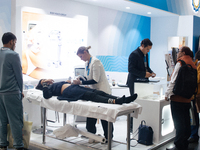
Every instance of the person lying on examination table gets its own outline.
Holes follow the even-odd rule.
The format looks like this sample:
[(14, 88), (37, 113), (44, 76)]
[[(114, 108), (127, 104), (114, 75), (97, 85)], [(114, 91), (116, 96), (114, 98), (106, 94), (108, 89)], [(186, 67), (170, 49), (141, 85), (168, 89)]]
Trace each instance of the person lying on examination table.
[(43, 92), (43, 97), (46, 99), (48, 99), (52, 97), (53, 96), (58, 96), (57, 98), (60, 100), (75, 101), (80, 99), (83, 100), (97, 102), (103, 103), (118, 104), (128, 103), (132, 102), (137, 98), (137, 94), (131, 95), (133, 96), (125, 97), (126, 96), (119, 97), (111, 95), (108, 94), (102, 91), (88, 88), (77, 85), (75, 85), (71, 84), (71, 81), (54, 82), (52, 79), (41, 79), (36, 87), (36, 89), (42, 90)]

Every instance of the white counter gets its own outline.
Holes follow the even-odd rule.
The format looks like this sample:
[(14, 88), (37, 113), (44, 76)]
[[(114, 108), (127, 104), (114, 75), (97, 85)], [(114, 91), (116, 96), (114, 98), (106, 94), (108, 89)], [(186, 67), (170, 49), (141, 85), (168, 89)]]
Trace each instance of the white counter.
[(174, 137), (175, 134), (174, 129), (173, 121), (171, 116), (171, 112), (169, 102), (164, 100), (164, 99), (157, 100), (143, 99), (137, 99), (135, 102), (141, 105), (143, 109), (141, 115), (139, 115), (137, 119), (134, 119), (133, 123), (133, 131), (137, 130), (142, 120), (146, 120), (145, 121), (148, 126), (151, 126), (154, 132), (153, 141), (154, 144), (158, 144)]
[[(169, 102), (164, 100), (164, 94), (163, 96), (166, 86), (166, 84), (160, 83), (135, 83), (135, 93), (139, 94), (138, 95), (138, 97), (136, 101), (134, 101), (142, 106), (142, 111), (141, 115), (138, 116), (138, 118), (133, 120), (133, 132), (136, 131), (140, 124), (142, 120), (146, 120), (145, 121), (148, 126), (151, 126), (154, 132), (153, 141), (154, 144), (158, 144), (163, 142), (174, 137), (175, 135), (174, 127), (173, 122), (171, 115), (171, 112)], [(120, 87), (116, 86), (111, 88), (112, 90), (112, 94), (114, 95), (121, 96), (123, 95), (130, 96), (129, 89), (128, 87)]]

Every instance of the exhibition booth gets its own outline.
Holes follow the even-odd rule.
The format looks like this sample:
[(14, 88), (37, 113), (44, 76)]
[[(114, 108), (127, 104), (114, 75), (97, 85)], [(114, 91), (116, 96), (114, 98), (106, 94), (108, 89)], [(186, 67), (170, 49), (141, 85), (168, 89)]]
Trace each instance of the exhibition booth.
[[(144, 38), (148, 38), (154, 43), (149, 54), (150, 67), (157, 75), (155, 79), (149, 79), (153, 82), (143, 83), (135, 83), (135, 93), (139, 94), (135, 103), (138, 110), (137, 115), (133, 120), (133, 131), (136, 131), (142, 120), (146, 121), (147, 125), (151, 126), (154, 132), (153, 141), (153, 145), (148, 147), (144, 146), (143, 149), (148, 148), (154, 148), (174, 138), (175, 132), (171, 115), (169, 102), (164, 100), (164, 95), (169, 81), (169, 77), (173, 71), (174, 63), (172, 62), (172, 48), (177, 49), (184, 45), (190, 47), (195, 55), (199, 45), (200, 30), (198, 29), (200, 22), (200, 12), (192, 7), (192, 3), (184, 3), (180, 0), (166, 4), (144, 3), (134, 0), (129, 1), (117, 0), (122, 5), (128, 5), (141, 8), (140, 11), (132, 12), (128, 9), (122, 9), (112, 1), (106, 2), (83, 0), (3, 0), (0, 4), (0, 11), (4, 10), (0, 15), (0, 35), (7, 31), (11, 31), (17, 36), (16, 52), (18, 52), (21, 58), (24, 83), (24, 93), (34, 89), (40, 79), (53, 79), (56, 81), (71, 79), (73, 80), (77, 75), (82, 74), (82, 69), (86, 64), (75, 54), (80, 46), (89, 46), (93, 47), (89, 51), (91, 55), (97, 57), (102, 63), (106, 72), (107, 78), (111, 86), (112, 94), (117, 96), (130, 95), (126, 83), (128, 72), (128, 58), (131, 52), (136, 49)], [(35, 130), (43, 126), (42, 117), (57, 123), (59, 118), (63, 124), (66, 123), (66, 113), (73, 115), (82, 115), (73, 112), (61, 111), (58, 109), (49, 109), (46, 116), (43, 115), (43, 108), (50, 108), (50, 104), (45, 104), (44, 99), (39, 102), (30, 101), (30, 97), (23, 100), (24, 110), (27, 116), (27, 120), (33, 122), (32, 130)], [(106, 119), (117, 124), (119, 116), (126, 114), (130, 117), (130, 113), (135, 114), (130, 111), (125, 113), (121, 110), (123, 113), (115, 115), (113, 120)], [(157, 14), (147, 14), (147, 9), (155, 10)], [(134, 147), (134, 142), (129, 144)], [(103, 119), (104, 115), (98, 118)], [(168, 10), (165, 6), (163, 5), (168, 5)], [(129, 125), (124, 124), (125, 128)], [(125, 122), (131, 121), (125, 119)], [(82, 116), (87, 117), (87, 115)]]

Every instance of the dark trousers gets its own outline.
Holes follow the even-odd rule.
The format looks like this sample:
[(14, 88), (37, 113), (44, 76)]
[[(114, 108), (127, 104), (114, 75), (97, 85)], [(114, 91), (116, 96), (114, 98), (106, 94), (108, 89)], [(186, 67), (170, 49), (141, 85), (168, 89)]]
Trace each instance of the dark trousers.
[(128, 85), (129, 89), (130, 95), (133, 96), (135, 92), (134, 91), (134, 82), (132, 85)]
[(83, 100), (85, 100), (90, 101), (90, 100), (94, 102), (108, 103), (108, 99), (110, 98), (113, 99), (117, 99), (117, 97), (106, 93), (102, 91), (96, 90), (95, 89), (91, 91), (86, 91), (82, 97), (80, 98)]
[(177, 149), (178, 148), (180, 150), (186, 150), (188, 146), (188, 141), (187, 141), (190, 136), (191, 132), (190, 121), (190, 117), (189, 110), (191, 106), (191, 104), (189, 103), (184, 103), (171, 101), (170, 106), (171, 104), (171, 109), (172, 117), (173, 119), (176, 132), (174, 143)]
[(12, 134), (14, 140), (13, 145), (16, 149), (19, 148), (23, 147), (24, 145), (22, 141), (22, 137), (23, 119), (23, 112), (22, 99), (22, 95), (20, 94), (12, 94), (6, 95), (0, 94), (0, 146), (4, 147), (9, 145), (9, 143), (7, 140), (7, 125), (9, 122)]
[[(114, 96), (113, 96), (102, 91), (96, 90), (92, 90), (94, 91), (87, 91), (84, 95), (82, 99), (85, 100), (91, 100), (95, 102), (97, 102), (108, 103), (108, 99), (110, 98), (115, 99), (118, 97)], [(97, 120), (96, 118), (87, 118), (86, 127), (87, 131), (92, 133), (95, 134), (96, 132), (96, 125), (95, 127)], [(104, 120), (101, 120), (102, 126), (104, 131), (104, 135), (107, 140), (108, 137), (108, 122)], [(113, 132), (114, 128), (113, 127), (113, 122), (112, 125), (112, 138), (113, 136)]]
[[(130, 84), (129, 87), (130, 95), (133, 96), (134, 94), (134, 82), (131, 86)], [(131, 117), (130, 120), (130, 129), (132, 133), (133, 131), (133, 117)]]
[(196, 103), (196, 99), (195, 99), (193, 100), (192, 100), (194, 111), (194, 116), (196, 124), (197, 125), (191, 125), (191, 133), (190, 137), (196, 140), (200, 139), (199, 138), (198, 132), (199, 126), (199, 115), (197, 111), (195, 103)]
[[(95, 134), (96, 132), (96, 128), (95, 123), (96, 125), (97, 119), (95, 118), (87, 118), (86, 127), (87, 131), (92, 133)], [(108, 138), (108, 122), (104, 120), (101, 120), (101, 123), (104, 131), (104, 135), (107, 140)], [(112, 124), (112, 128), (111, 132), (112, 130), (111, 134), (112, 133), (111, 137), (113, 137), (113, 132), (114, 128), (113, 127), (113, 123), (110, 124)]]

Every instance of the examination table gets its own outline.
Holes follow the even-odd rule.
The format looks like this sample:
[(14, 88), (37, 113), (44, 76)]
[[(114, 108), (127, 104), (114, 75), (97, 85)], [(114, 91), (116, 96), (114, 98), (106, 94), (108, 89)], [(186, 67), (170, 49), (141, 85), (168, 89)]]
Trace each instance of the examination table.
[[(137, 118), (138, 114), (141, 114), (142, 108), (140, 105), (134, 102), (127, 104), (120, 105), (114, 104), (97, 103), (89, 101), (78, 100), (78, 101), (69, 102), (65, 100), (62, 101), (58, 100), (55, 96), (49, 99), (47, 99), (43, 98), (43, 94), (42, 91), (35, 89), (29, 89), (27, 92), (26, 97), (27, 99), (35, 104), (39, 105), (44, 108), (43, 118), (43, 143), (45, 143), (46, 120), (46, 109), (48, 109), (52, 110), (66, 114), (70, 114), (87, 117), (102, 119), (108, 121), (108, 150), (111, 150), (111, 122), (115, 122), (117, 117), (123, 115), (127, 115), (127, 150), (130, 150), (130, 116)], [(63, 123), (66, 123), (66, 119), (65, 122)]]

